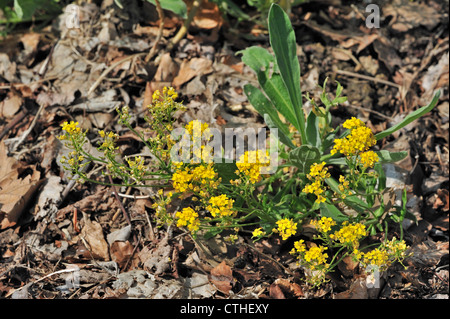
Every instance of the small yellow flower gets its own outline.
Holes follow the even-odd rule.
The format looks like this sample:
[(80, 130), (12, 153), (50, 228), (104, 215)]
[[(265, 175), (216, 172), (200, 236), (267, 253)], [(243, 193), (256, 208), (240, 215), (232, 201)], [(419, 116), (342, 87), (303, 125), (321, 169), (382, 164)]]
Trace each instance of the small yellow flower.
[(343, 244), (351, 246), (354, 248), (359, 248), (359, 240), (368, 235), (367, 234), (366, 226), (362, 224), (357, 223), (350, 224), (346, 221), (342, 223), (342, 228), (330, 235), (330, 238)]
[(77, 126), (80, 124), (77, 122), (71, 121), (70, 123), (66, 121), (61, 126), (63, 131), (66, 131), (69, 135), (76, 134), (81, 132), (81, 128)]
[(332, 218), (328, 217), (322, 217), (320, 220), (316, 221), (315, 220), (311, 222), (312, 226), (313, 224), (319, 232), (326, 233), (330, 231), (332, 227), (336, 225), (336, 223)]
[(193, 209), (189, 207), (185, 208), (184, 207), (180, 213), (180, 211), (176, 212), (176, 218), (178, 219), (177, 223), (177, 227), (182, 227), (187, 226), (190, 231), (194, 232), (198, 230), (200, 225), (200, 223), (198, 219), (198, 213)]
[(256, 237), (260, 237), (264, 235), (265, 233), (261, 227), (260, 228), (256, 228), (252, 233), (252, 238)]
[(242, 155), (241, 155), (239, 159), (236, 163), (238, 169), (236, 174), (242, 173), (246, 176), (251, 184), (261, 181), (261, 174), (262, 168), (270, 165), (270, 160), (269, 153), (261, 150), (256, 151), (247, 151)]
[(281, 236), (283, 240), (287, 240), (290, 237), (296, 234), (297, 228), (297, 223), (296, 223), (291, 219), (284, 218), (284, 219), (279, 220), (276, 222), (277, 226), (276, 230)]
[(343, 125), (343, 127), (351, 130), (352, 129), (359, 128), (357, 127), (365, 126), (364, 122), (361, 121), (361, 120), (354, 117), (352, 117), (352, 118), (345, 121)]
[(220, 217), (232, 216), (236, 213), (233, 209), (233, 205), (234, 201), (233, 199), (229, 199), (226, 194), (220, 194), (222, 195), (211, 197), (209, 200), (209, 205), (206, 207), (210, 212), (213, 217), (221, 216)]
[(375, 164), (376, 163), (380, 160), (379, 159), (378, 155), (374, 152), (370, 150), (360, 154), (360, 160), (362, 165), (363, 163), (364, 168), (373, 168)]

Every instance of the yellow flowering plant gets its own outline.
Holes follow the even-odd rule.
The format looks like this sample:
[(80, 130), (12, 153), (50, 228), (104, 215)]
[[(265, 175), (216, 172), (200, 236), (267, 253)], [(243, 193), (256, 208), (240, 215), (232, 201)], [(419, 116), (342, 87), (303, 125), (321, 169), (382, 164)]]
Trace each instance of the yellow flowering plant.
[[(120, 137), (117, 133), (100, 131), (98, 149), (101, 155), (94, 156), (86, 150), (87, 132), (82, 130), (76, 122), (63, 122), (60, 138), (71, 151), (68, 157), (62, 158), (63, 166), (80, 180), (113, 186), (152, 187), (160, 188), (153, 198), (154, 217), (159, 226), (172, 225), (192, 234), (194, 238), (209, 238), (226, 230), (227, 239), (233, 242), (250, 231), (253, 241), (275, 235), (282, 242), (293, 246), (291, 254), (305, 271), (307, 281), (313, 285), (321, 284), (327, 276), (345, 257), (350, 256), (364, 267), (371, 265), (384, 269), (394, 262), (405, 259), (407, 247), (403, 237), (401, 224), (404, 218), (415, 218), (406, 208), (406, 189), (399, 206), (387, 204), (384, 199), (389, 192), (382, 164), (402, 160), (407, 152), (389, 152), (378, 148), (377, 142), (415, 120), (435, 107), (439, 97), (438, 92), (429, 105), (420, 108), (405, 117), (403, 121), (377, 134), (361, 120), (351, 117), (338, 126), (333, 128), (330, 110), (346, 100), (339, 82), (333, 99), (326, 92), (326, 80), (319, 102), (300, 92), (300, 71), (296, 50), (295, 36), (287, 14), (274, 3), (269, 12), (269, 36), (274, 55), (260, 47), (251, 47), (241, 52), (243, 62), (256, 72), (260, 88), (247, 84), (243, 89), (249, 101), (262, 116), (277, 139), (270, 141), (271, 147), (276, 146), (276, 153), (264, 148), (247, 149), (230, 161), (224, 160), (223, 148), (216, 149), (217, 136), (210, 124), (195, 120), (177, 128), (174, 113), (186, 110), (172, 86), (156, 91), (144, 117), (148, 127), (140, 131), (132, 125), (130, 110), (127, 106), (118, 110), (119, 122), (139, 138), (152, 156), (140, 154), (123, 156), (117, 151)], [(93, 178), (83, 169), (89, 164), (103, 166), (103, 174), (109, 176), (109, 181), (101, 177)], [(307, 237), (302, 230), (308, 225), (313, 226), (317, 232), (313, 238)], [(383, 241), (368, 243), (369, 235), (383, 234)], [(307, 115), (302, 106), (303, 97), (310, 101), (311, 109)], [(390, 235), (388, 227), (398, 227), (400, 234), (399, 239)]]

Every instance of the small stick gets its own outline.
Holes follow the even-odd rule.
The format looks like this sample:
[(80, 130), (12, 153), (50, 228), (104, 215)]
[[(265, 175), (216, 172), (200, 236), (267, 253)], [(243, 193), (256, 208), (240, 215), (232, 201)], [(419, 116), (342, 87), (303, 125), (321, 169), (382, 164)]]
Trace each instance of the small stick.
[(138, 57), (146, 55), (146, 53), (137, 53), (124, 58), (114, 63), (103, 72), (100, 76), (90, 88), (88, 92), (87, 91), (87, 96), (89, 96), (98, 86), (101, 82), (109, 73), (110, 72), (119, 65), (123, 63), (136, 57)]
[(156, 49), (161, 39), (163, 34), (164, 24), (164, 20), (165, 16), (159, 0), (155, 0), (157, 11), (160, 19), (160, 23), (158, 33), (156, 38), (155, 43), (149, 52), (144, 61), (147, 63), (149, 62), (151, 58), (155, 55), (156, 51)]
[(12, 148), (12, 152), (15, 152), (20, 144), (22, 143), (31, 132), (36, 124), (38, 117), (39, 119), (40, 114), (45, 106), (45, 104), (42, 104), (39, 109), (34, 118), (28, 129), (24, 132), (18, 140), (13, 146)]
[(14, 119), (9, 123), (8, 123), (4, 129), (0, 134), (0, 140), (16, 125), (28, 114), (28, 111), (26, 109), (22, 109), (22, 111), (14, 117)]
[(398, 89), (400, 89), (401, 86), (395, 83), (388, 81), (384, 80), (369, 76), (363, 75), (356, 73), (348, 71), (340, 70), (336, 70), (336, 73), (343, 75), (364, 79), (366, 80), (380, 83), (394, 87)]

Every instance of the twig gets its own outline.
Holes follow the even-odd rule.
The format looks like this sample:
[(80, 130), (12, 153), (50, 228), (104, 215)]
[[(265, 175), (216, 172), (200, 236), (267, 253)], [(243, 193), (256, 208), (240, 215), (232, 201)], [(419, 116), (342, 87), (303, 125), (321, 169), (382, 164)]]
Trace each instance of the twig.
[(393, 118), (391, 117), (387, 116), (379, 112), (369, 109), (362, 107), (359, 106), (353, 105), (349, 103), (348, 106), (359, 110), (363, 110), (374, 114), (384, 119), (390, 120)]
[(0, 134), (0, 140), (16, 125), (25, 117), (28, 113), (27, 109), (23, 109), (19, 114), (17, 114), (11, 122), (7, 124), (3, 131)]
[(33, 282), (27, 284), (13, 291), (8, 293), (5, 297), (7, 297), (18, 291), (22, 290), (23, 288), (27, 288), (34, 284), (35, 284), (45, 279), (57, 274), (66, 273), (70, 272), (79, 271), (78, 267), (73, 269), (66, 269), (54, 272), (43, 277)]
[(157, 11), (160, 19), (160, 23), (158, 33), (156, 38), (155, 43), (149, 52), (144, 61), (147, 63), (149, 62), (151, 58), (155, 55), (156, 51), (163, 34), (164, 24), (164, 20), (165, 16), (159, 0), (155, 0)]
[(348, 71), (340, 70), (336, 70), (336, 73), (339, 74), (347, 76), (359, 78), (364, 79), (366, 80), (380, 83), (394, 87), (398, 89), (400, 89), (401, 86), (395, 83), (385, 80), (380, 79), (373, 77), (360, 74)]
[(117, 194), (121, 197), (132, 199), (144, 199), (151, 198), (151, 196), (149, 195), (141, 195), (135, 196), (137, 195), (131, 195), (120, 193)]
[(114, 63), (103, 72), (100, 76), (94, 83), (90, 88), (88, 92), (87, 91), (87, 96), (89, 96), (98, 86), (101, 82), (108, 74), (110, 72), (115, 68), (121, 64), (125, 62), (134, 58), (146, 55), (146, 53), (137, 53), (124, 58)]
[(11, 152), (15, 152), (19, 145), (23, 142), (33, 129), (36, 124), (37, 120), (38, 119), (40, 114), (45, 106), (45, 104), (42, 104), (39, 109), (34, 118), (28, 129), (23, 133), (21, 137), (12, 139), (9, 140), (17, 140), (13, 146)]

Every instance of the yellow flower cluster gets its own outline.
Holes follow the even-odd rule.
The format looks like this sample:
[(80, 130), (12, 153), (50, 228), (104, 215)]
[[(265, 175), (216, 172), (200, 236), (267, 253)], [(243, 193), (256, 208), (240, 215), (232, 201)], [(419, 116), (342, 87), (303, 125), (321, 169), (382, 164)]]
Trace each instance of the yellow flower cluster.
[(161, 97), (161, 93), (159, 90), (155, 90), (152, 96), (153, 101), (156, 102), (161, 99), (162, 96), (163, 98), (163, 100), (167, 100), (171, 101), (175, 100), (178, 96), (178, 94), (174, 89), (173, 87), (164, 87), (163, 90), (162, 95)]
[(352, 130), (359, 127), (365, 126), (364, 122), (361, 121), (361, 120), (354, 117), (352, 117), (352, 118), (345, 121), (343, 125), (343, 127), (347, 129)]
[(155, 216), (158, 224), (163, 225), (167, 224), (171, 222), (171, 218), (167, 212), (167, 205), (169, 205), (172, 199), (173, 194), (170, 191), (165, 197), (162, 189), (160, 189), (154, 199), (154, 202), (151, 207), (155, 210)]
[(193, 209), (189, 207), (185, 207), (187, 208), (183, 208), (181, 212), (180, 211), (176, 212), (176, 218), (178, 219), (177, 223), (177, 227), (183, 227), (187, 226), (187, 227), (191, 232), (195, 232), (199, 230), (200, 222), (198, 218), (199, 216), (197, 212)]
[(368, 264), (377, 266), (381, 267), (385, 267), (389, 265), (389, 255), (386, 250), (378, 248), (376, 248), (364, 254), (363, 255), (363, 263), (368, 265)]
[(207, 192), (211, 189), (216, 189), (222, 180), (218, 177), (218, 173), (214, 169), (213, 164), (201, 164), (194, 167), (187, 166), (178, 168), (172, 175), (173, 186), (176, 191), (181, 193), (189, 190), (198, 193), (202, 197), (206, 197)]
[(315, 226), (318, 231), (324, 233), (328, 233), (331, 229), (332, 227), (336, 225), (336, 223), (332, 218), (328, 217), (323, 217), (319, 220), (314, 220), (310, 223), (314, 226)]
[(136, 156), (134, 160), (128, 159), (127, 158), (127, 162), (131, 170), (131, 175), (134, 179), (139, 180), (143, 178), (147, 171), (146, 167), (145, 167), (143, 158), (140, 157), (142, 156)]
[(321, 245), (318, 246), (313, 244), (308, 250), (303, 240), (299, 240), (294, 243), (294, 248), (290, 252), (290, 254), (296, 256), (300, 263), (307, 265), (311, 270), (323, 270), (322, 277), (325, 273), (325, 270), (330, 266), (327, 263), (328, 254), (323, 252), (329, 248)]
[(60, 162), (63, 164), (67, 163), (71, 168), (81, 167), (80, 166), (80, 164), (84, 161), (85, 157), (82, 155), (80, 155), (77, 151), (73, 151), (68, 154), (68, 157), (64, 156), (62, 156)]
[(379, 159), (378, 155), (374, 152), (370, 150), (360, 154), (360, 161), (364, 168), (370, 168), (374, 167), (375, 163), (376, 163), (380, 160)]
[(209, 140), (212, 135), (209, 128), (209, 125), (198, 120), (193, 120), (184, 126), (185, 131), (181, 138), (179, 144), (181, 147), (178, 154), (183, 160), (184, 162), (188, 162), (190, 158), (190, 163), (193, 164), (201, 162), (206, 163), (213, 163), (212, 147), (206, 144)]
[(71, 121), (70, 123), (66, 121), (60, 126), (62, 126), (62, 130), (67, 132), (67, 133), (71, 135), (80, 133), (81, 132), (81, 128), (78, 125), (80, 124), (77, 122)]
[(343, 221), (341, 229), (329, 235), (330, 238), (350, 247), (357, 248), (359, 247), (359, 240), (366, 236), (367, 236), (367, 231), (365, 225), (358, 223), (353, 223), (351, 224), (347, 221)]
[(352, 156), (368, 150), (368, 149), (376, 144), (376, 140), (373, 133), (370, 128), (366, 127), (363, 122), (354, 117), (344, 122), (343, 127), (347, 128), (351, 130), (349, 135), (344, 138), (334, 140), (335, 145), (334, 146), (330, 153), (333, 155), (339, 152), (347, 156)]
[(268, 151), (265, 152), (261, 150), (255, 151), (247, 151), (242, 155), (241, 155), (239, 159), (236, 163), (238, 169), (236, 172), (237, 175), (242, 174), (246, 177), (251, 184), (255, 184), (261, 180), (261, 172), (262, 168), (270, 165), (270, 159)]
[(393, 239), (384, 243), (379, 247), (370, 251), (365, 253), (355, 249), (353, 253), (357, 260), (361, 261), (364, 266), (371, 265), (378, 266), (382, 270), (384, 270), (392, 264), (395, 260), (402, 261), (406, 257), (405, 253), (408, 247), (404, 241), (396, 239), (394, 236)]
[(219, 216), (220, 217), (234, 216), (236, 213), (233, 209), (233, 205), (234, 201), (233, 199), (229, 199), (227, 195), (223, 194), (220, 194), (222, 195), (211, 197), (209, 200), (209, 205), (206, 207), (210, 212), (213, 217)]
[(328, 170), (325, 166), (326, 162), (320, 163), (315, 163), (311, 165), (309, 174), (306, 175), (309, 180), (314, 180), (311, 184), (306, 184), (302, 191), (306, 193), (316, 194), (316, 203), (326, 202), (326, 198), (327, 197), (323, 196), (326, 190), (324, 183), (324, 179), (331, 177), (329, 172), (328, 174)]
[(99, 149), (104, 151), (105, 153), (114, 151), (118, 148), (115, 145), (115, 144), (119, 138), (118, 134), (117, 134), (113, 132), (109, 132), (107, 135), (103, 130), (99, 130), (99, 136), (103, 138), (103, 142), (99, 148)]
[[(340, 196), (343, 200), (344, 199), (348, 196), (352, 195), (353, 193), (349, 188), (350, 184), (349, 182), (344, 176), (340, 175), (339, 179), (339, 183), (338, 187), (341, 193)], [(336, 194), (335, 194), (336, 196), (338, 195)]]
[(326, 264), (326, 259), (328, 258), (328, 254), (323, 252), (329, 248), (326, 247), (321, 245), (319, 246), (315, 246), (311, 247), (308, 251), (305, 252), (304, 257), (305, 261), (312, 264), (310, 269), (314, 270), (318, 265), (320, 265)]
[(283, 240), (287, 240), (290, 237), (296, 234), (297, 230), (297, 223), (296, 223), (291, 219), (284, 218), (284, 219), (279, 220), (276, 222), (277, 226), (278, 227), (272, 230), (276, 233), (279, 233)]

